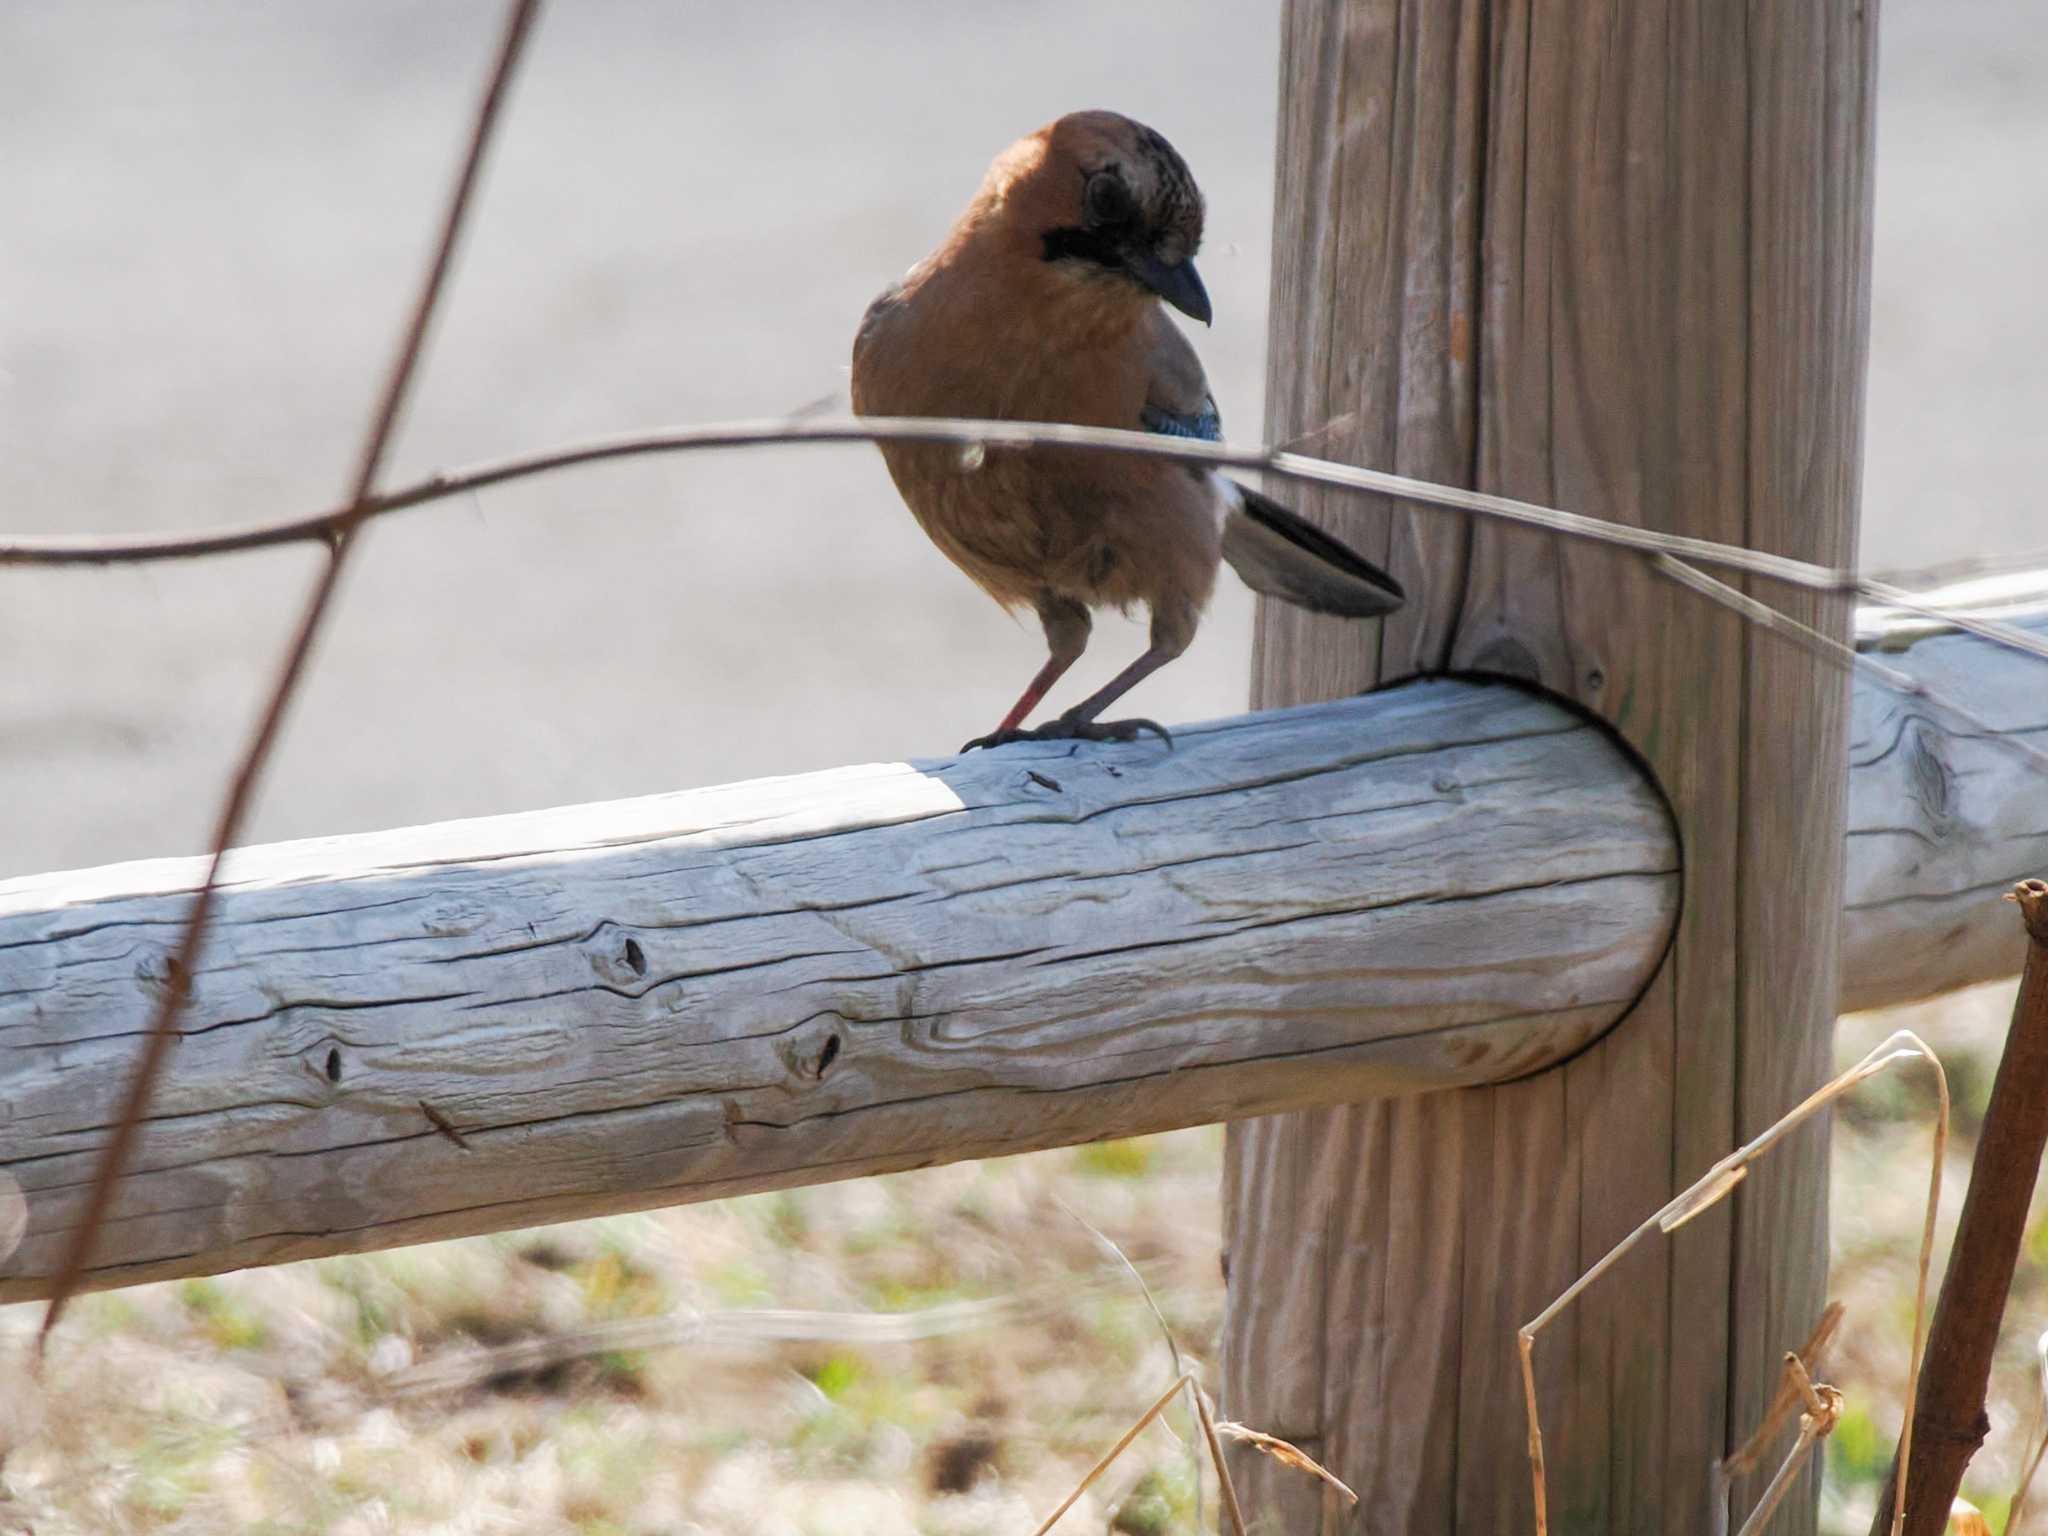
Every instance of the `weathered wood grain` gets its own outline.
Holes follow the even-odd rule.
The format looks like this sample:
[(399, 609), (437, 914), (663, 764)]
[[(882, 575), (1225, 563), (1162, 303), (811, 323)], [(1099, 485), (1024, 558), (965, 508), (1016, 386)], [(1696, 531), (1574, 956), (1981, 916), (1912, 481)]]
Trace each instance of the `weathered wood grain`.
[[(1038, 745), (916, 765), (899, 763), (516, 817), (253, 849), (234, 856), (184, 1029), (95, 1261), (98, 1286), (250, 1265), (1143, 1132), (1294, 1106), (1519, 1075), (1577, 1050), (1620, 1015), (1661, 954), (1675, 910), (1677, 856), (1660, 797), (1601, 727), (1513, 686), (1438, 681), (1333, 706), (1189, 728), (1175, 748)], [(29, 1235), (0, 1272), (0, 1301), (40, 1295), (111, 1119), (199, 866), (180, 859), (0, 883), (0, 1163), (28, 1195)]]
[[(1500, 871), (1655, 866), (1638, 783), (1578, 725), (1515, 691), (1441, 683), (1302, 715), (1193, 730), (1170, 760), (1150, 751), (1066, 759), (1056, 748), (945, 764), (867, 768), (640, 801), (250, 850), (237, 859), (224, 928), (131, 1211), (100, 1283), (250, 1263), (968, 1155), (1463, 1081), (1522, 1069), (1610, 1019), (1671, 915), (1659, 894), (1615, 917), (1600, 887), (1495, 891)], [(2022, 954), (1999, 892), (2048, 859), (2048, 702), (2030, 659), (1901, 615), (1861, 615), (1863, 644), (1999, 732), (1861, 675), (1852, 715), (1844, 992), (1856, 1005), (1897, 1002), (2010, 973)], [(0, 892), (0, 1163), (34, 1190), (43, 1241), (63, 1222), (129, 1061), (196, 865), (178, 860), (11, 881)], [(1284, 1186), (1378, 1191), (1376, 1167), (1419, 1188), (1456, 1174), (1377, 1121), (1329, 1113)], [(1436, 1382), (1445, 1341), (1418, 1311), (1376, 1345), (1406, 1380)], [(1599, 983), (1555, 1016), (1483, 1021), (1550, 988), (1582, 969)], [(1456, 1282), (1442, 1246), (1399, 1223), (1395, 1267)], [(1375, 1250), (1352, 1243), (1325, 1260), (1369, 1289), (1387, 1273)], [(0, 1278), (0, 1296), (34, 1292), (44, 1259), (27, 1250)], [(739, 1104), (728, 1147), (708, 1145), (709, 1105)], [(1407, 1105), (1417, 1120), (1472, 1113), (1482, 1100)], [(1475, 1201), (1494, 1200), (1493, 1176), (1466, 1169)], [(836, 1035), (827, 1097), (811, 1075)], [(843, 1144), (792, 1112), (849, 1128)], [(1480, 786), (1507, 754), (1517, 777)], [(1449, 1031), (1409, 1035), (1435, 1009)]]
[[(1874, 7), (1851, 0), (1746, 7), (1667, 0), (1612, 7), (1423, 0), (1290, 0), (1285, 7), (1267, 437), (1321, 433), (1328, 452), (1609, 517), (1844, 565), (1853, 557), (1867, 260)], [(1535, 678), (1607, 715), (1644, 754), (1672, 799), (1685, 846), (1685, 908), (1672, 957), (1624, 1025), (1561, 1069), (1512, 1086), (1234, 1126), (1225, 1177), (1231, 1294), (1225, 1344), (1229, 1408), (1311, 1446), (1361, 1493), (1360, 1514), (1341, 1517), (1246, 1457), (1247, 1498), (1291, 1530), (1520, 1531), (1531, 1521), (1512, 1332), (1671, 1191), (1797, 1098), (1825, 1062), (1839, 961), (1847, 694), (1841, 673), (1661, 585), (1631, 561), (1519, 532), (1325, 500), (1311, 506), (1349, 539), (1388, 558), (1414, 599), (1371, 639), (1263, 608), (1256, 703), (1335, 696), (1423, 668), (1467, 667)], [(1806, 1137), (1752, 1177), (1741, 1201), (1635, 1257), (1545, 1339), (1540, 1354), (1555, 1530), (1708, 1529), (1708, 1466), (1774, 1385), (1776, 1353), (1807, 1334), (1824, 1270), (1825, 1170), (1819, 1137)], [(1839, 637), (1847, 608), (1799, 600), (1792, 611)], [(1275, 1170), (1312, 1174), (1278, 1194)]]
[[(1858, 647), (1925, 684), (1926, 695), (1906, 696), (1866, 675), (1858, 678), (1852, 702), (1841, 1006), (1854, 1009), (1905, 1003), (2018, 972), (2026, 953), (2001, 896), (2016, 881), (2048, 868), (2048, 663), (1967, 634), (1943, 630), (1922, 615), (1866, 609), (1857, 614)], [(2048, 638), (2048, 613), (2041, 604), (1982, 603), (1971, 608)]]

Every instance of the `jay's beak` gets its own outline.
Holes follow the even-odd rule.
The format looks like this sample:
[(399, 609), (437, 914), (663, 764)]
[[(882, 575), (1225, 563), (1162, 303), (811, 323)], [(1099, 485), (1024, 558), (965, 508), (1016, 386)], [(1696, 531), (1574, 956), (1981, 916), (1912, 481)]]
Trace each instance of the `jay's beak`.
[(1129, 270), (1142, 284), (1176, 309), (1205, 325), (1212, 321), (1211, 301), (1191, 259), (1170, 266), (1150, 253), (1141, 251), (1130, 254), (1125, 260)]

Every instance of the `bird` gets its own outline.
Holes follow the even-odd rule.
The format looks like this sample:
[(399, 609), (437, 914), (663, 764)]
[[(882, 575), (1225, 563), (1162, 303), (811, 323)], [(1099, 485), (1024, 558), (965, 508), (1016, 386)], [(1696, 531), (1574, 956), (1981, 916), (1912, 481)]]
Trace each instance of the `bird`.
[[(1185, 160), (1160, 133), (1119, 113), (1091, 109), (1062, 116), (1004, 149), (943, 241), (866, 309), (852, 349), (851, 394), (855, 415), (1023, 420), (1136, 430), (1220, 442), (1221, 417), (1194, 347), (1164, 306), (1207, 325), (1212, 305), (1193, 260), (1202, 240), (1206, 204)], [(1102, 720), (1103, 711), (1190, 644), (1224, 561), (1254, 590), (1315, 612), (1367, 619), (1394, 611), (1405, 598), (1396, 579), (1273, 499), (1202, 465), (1068, 448), (990, 448), (974, 453), (930, 442), (884, 441), (877, 445), (902, 500), (937, 547), (1005, 609), (1033, 609), (1043, 628), (1048, 658), (994, 730), (967, 743), (962, 752), (1028, 740), (1130, 741), (1149, 731), (1171, 745), (1170, 733), (1151, 719)], [(1149, 613), (1149, 647), (1097, 692), (1036, 728), (1022, 722), (1088, 646), (1094, 609), (1143, 604)]]

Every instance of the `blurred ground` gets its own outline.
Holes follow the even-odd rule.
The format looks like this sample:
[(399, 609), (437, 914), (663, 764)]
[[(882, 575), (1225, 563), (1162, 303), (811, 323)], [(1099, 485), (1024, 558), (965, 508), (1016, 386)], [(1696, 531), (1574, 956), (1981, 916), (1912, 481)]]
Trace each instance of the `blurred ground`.
[[(1167, 1369), (1157, 1330), (1054, 1196), (1112, 1232), (1146, 1269), (1185, 1342), (1206, 1350), (1218, 1315), (1213, 1132), (93, 1299), (67, 1328), (47, 1416), (0, 1483), (38, 1530), (1008, 1531), (1026, 1528)], [(1198, 167), (1212, 210), (1204, 267), (1219, 319), (1200, 345), (1234, 433), (1259, 424), (1277, 42), (1272, 6), (1234, 0), (1014, 7), (582, 3), (551, 9), (516, 97), (395, 467), (399, 476), (626, 427), (781, 413), (842, 388), (850, 333), (869, 296), (931, 245), (1003, 142), (1070, 107), (1111, 104), (1161, 127)], [(0, 525), (19, 531), (180, 527), (325, 505), (339, 492), (485, 61), (493, 4), (0, 4)], [(986, 726), (1040, 659), (1036, 632), (1005, 620), (922, 540), (865, 449), (628, 464), (509, 487), (373, 529), (274, 770), (253, 834), (264, 839), (473, 815), (943, 749)], [(2025, 0), (1894, 0), (1885, 10), (1864, 558), (1893, 566), (2048, 544), (2030, 508), (2048, 465), (2048, 291), (2036, 280), (2048, 224), (2048, 39)], [(292, 552), (138, 571), (0, 574), (0, 875), (199, 849), (227, 762), (312, 566)], [(873, 1354), (811, 1344), (620, 1356), (391, 1406), (378, 1385), (407, 1360), (673, 1307), (890, 1308), (1053, 1289), (1060, 1302), (1035, 1320)], [(1902, 1247), (1914, 1229), (1925, 1110), (1907, 1093), (1847, 1117), (1837, 1148), (1837, 1282), (1853, 1304), (1841, 1378), (1864, 1417), (1835, 1443), (1835, 1510), (1847, 1530), (1897, 1421)], [(1193, 652), (1145, 688), (1146, 710), (1172, 720), (1233, 712), (1244, 700), (1250, 603), (1228, 583)], [(1988, 1072), (2005, 1004), (1995, 992), (1915, 1019), (1962, 1074)], [(1121, 1527), (1145, 1536), (1187, 1513), (1179, 1455), (1160, 1437), (1131, 1466), (1158, 1472)], [(1076, 695), (1140, 648), (1138, 629), (1105, 623)], [(2042, 1324), (2038, 1278), (2015, 1301), (2015, 1338)], [(2004, 1390), (2025, 1389), (2023, 1346)]]

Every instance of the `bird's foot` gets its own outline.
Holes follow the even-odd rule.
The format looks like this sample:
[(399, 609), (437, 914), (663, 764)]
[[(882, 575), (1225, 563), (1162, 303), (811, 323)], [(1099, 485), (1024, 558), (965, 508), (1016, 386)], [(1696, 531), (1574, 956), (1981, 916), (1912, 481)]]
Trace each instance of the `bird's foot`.
[(1112, 721), (1084, 721), (1062, 716), (1037, 727), (999, 730), (970, 740), (960, 749), (962, 753), (981, 748), (993, 748), (1024, 741), (1101, 741), (1130, 742), (1147, 732), (1155, 735), (1171, 749), (1174, 741), (1167, 729), (1150, 719), (1136, 718)]

